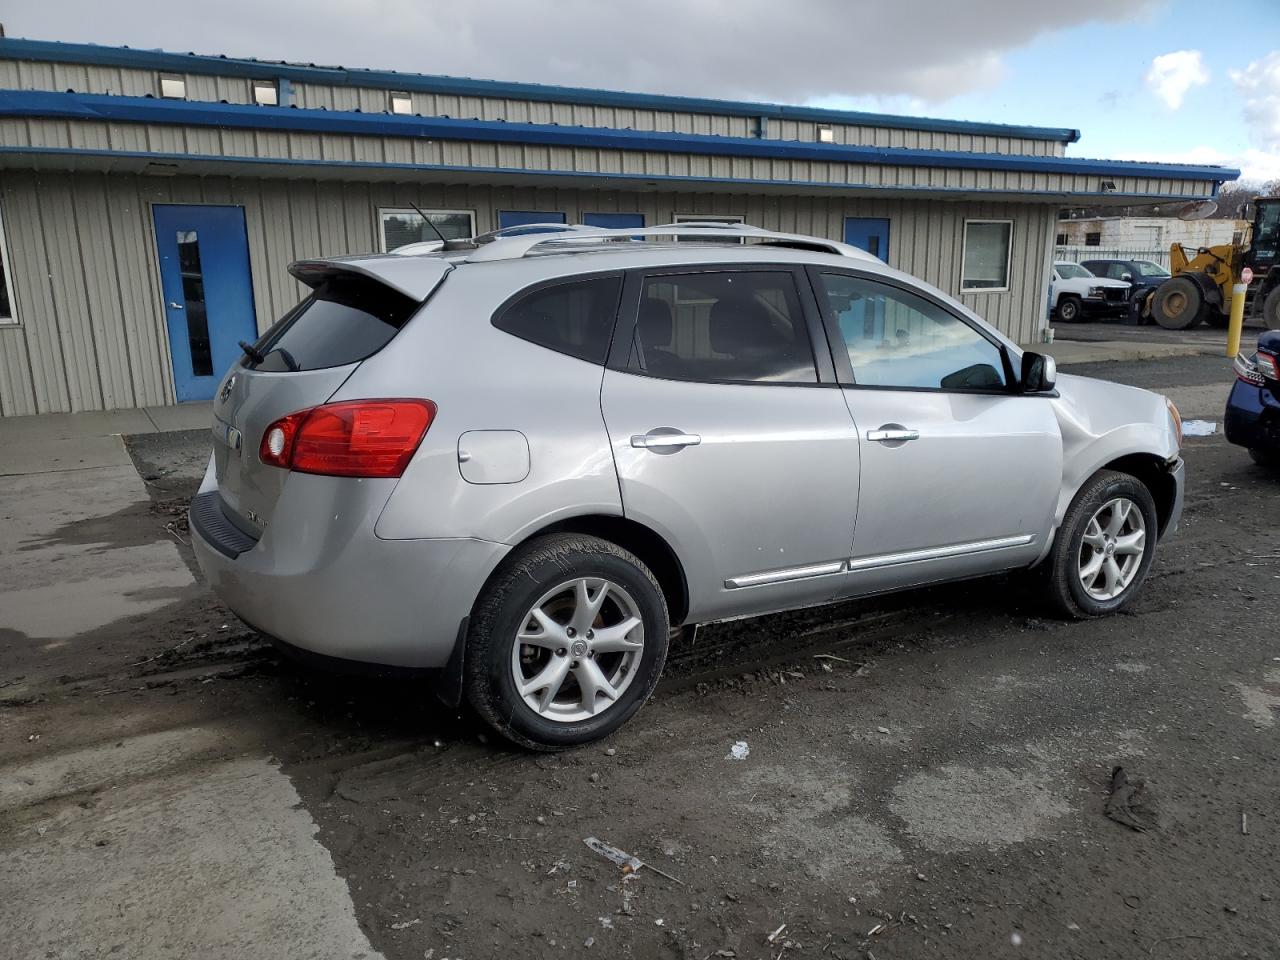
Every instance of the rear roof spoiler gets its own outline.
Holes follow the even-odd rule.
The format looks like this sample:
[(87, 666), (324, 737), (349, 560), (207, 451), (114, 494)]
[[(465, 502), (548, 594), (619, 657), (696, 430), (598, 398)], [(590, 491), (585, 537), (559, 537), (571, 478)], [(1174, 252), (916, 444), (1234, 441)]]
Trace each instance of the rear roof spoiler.
[(331, 277), (343, 274), (352, 274), (371, 278), (417, 302), (425, 301), (453, 267), (446, 260), (417, 257), (401, 258), (383, 255), (303, 260), (292, 263), (288, 268), (291, 275), (313, 289)]

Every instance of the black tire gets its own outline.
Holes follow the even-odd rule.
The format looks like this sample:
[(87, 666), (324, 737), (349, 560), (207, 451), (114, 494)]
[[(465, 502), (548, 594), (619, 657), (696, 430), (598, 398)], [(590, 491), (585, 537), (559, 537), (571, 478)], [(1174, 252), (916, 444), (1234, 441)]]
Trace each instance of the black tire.
[[(1070, 619), (1094, 618), (1117, 612), (1129, 604), (1137, 594), (1153, 560), (1157, 538), (1157, 514), (1151, 493), (1143, 483), (1129, 474), (1105, 470), (1097, 473), (1084, 484), (1069, 506), (1050, 553), (1041, 569), (1046, 599), (1053, 612)], [(1079, 567), (1086, 528), (1094, 514), (1111, 500), (1125, 497), (1140, 509), (1145, 527), (1145, 544), (1134, 577), (1118, 596), (1107, 600), (1099, 600), (1088, 593), (1081, 579)]]
[[(650, 570), (633, 554), (607, 541), (586, 535), (560, 534), (536, 539), (517, 551), (495, 572), (475, 605), (469, 627), (465, 662), (467, 696), (475, 711), (501, 735), (523, 747), (544, 752), (588, 744), (615, 731), (640, 709), (655, 687), (664, 666), (670, 633), (667, 607), (662, 590)], [(540, 716), (517, 691), (512, 666), (517, 634), (539, 598), (557, 586), (577, 577), (598, 577), (618, 583), (634, 600), (643, 626), (644, 644), (630, 682), (616, 700), (588, 719), (565, 722)]]
[(1255, 448), (1248, 448), (1248, 452), (1253, 461), (1260, 466), (1273, 470), (1280, 468), (1280, 453), (1270, 450)]
[(1187, 329), (1195, 325), (1200, 321), (1204, 306), (1204, 298), (1200, 287), (1193, 281), (1186, 277), (1174, 277), (1163, 282), (1157, 289), (1151, 301), (1151, 314), (1159, 325), (1166, 329), (1178, 330)]
[(1057, 317), (1060, 321), (1068, 323), (1075, 322), (1079, 320), (1082, 314), (1082, 306), (1078, 297), (1072, 296), (1064, 296), (1060, 298), (1057, 308)]
[(1261, 316), (1264, 326), (1270, 330), (1280, 329), (1280, 285), (1276, 285), (1266, 296), (1263, 302)]

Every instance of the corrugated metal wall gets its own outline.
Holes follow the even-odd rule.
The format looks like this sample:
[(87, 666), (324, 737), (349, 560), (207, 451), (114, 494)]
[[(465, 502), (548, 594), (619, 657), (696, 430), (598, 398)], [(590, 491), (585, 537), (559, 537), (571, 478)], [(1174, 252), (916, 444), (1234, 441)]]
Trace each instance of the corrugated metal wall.
[(650, 224), (669, 222), (675, 214), (737, 215), (766, 228), (841, 238), (846, 215), (890, 219), (889, 263), (951, 292), (958, 290), (965, 218), (1006, 218), (1014, 220), (1011, 288), (1007, 293), (963, 294), (962, 301), (1020, 341), (1032, 341), (1041, 325), (1056, 208), (1047, 205), (899, 200), (865, 201), (833, 197), (602, 191), (498, 186), (459, 186), (238, 178), (150, 177), (116, 174), (5, 172), (0, 173), (0, 198), (13, 272), (10, 287), (21, 324), (0, 328), (0, 415), (73, 411), (172, 403), (173, 388), (150, 210), (151, 203), (230, 203), (245, 209), (258, 326), (262, 330), (300, 298), (303, 288), (286, 273), (287, 263), (300, 258), (375, 250), (377, 207), (406, 207), (474, 210), (478, 232), (494, 228), (498, 209), (560, 211), (573, 223), (589, 212), (640, 212)]
[[(450, 95), (411, 92), (414, 114), (463, 118), (743, 137), (756, 136), (756, 117), (692, 113), (545, 102), (533, 100)], [(139, 96), (159, 96), (159, 71), (78, 64), (0, 60), (0, 88), (49, 90)], [(1029, 155), (1063, 156), (1065, 143), (1025, 138), (938, 132), (832, 123), (835, 143)], [(294, 104), (303, 109), (358, 110), (367, 113), (389, 112), (389, 89), (295, 82), (293, 86)], [(193, 73), (184, 75), (188, 100), (252, 103), (250, 79), (239, 77), (220, 77)], [(818, 122), (795, 120), (769, 120), (766, 136), (772, 139), (818, 142)], [(270, 64), (264, 64), (262, 79), (273, 79)]]
[(13, 147), (149, 152), (202, 158), (337, 162), (549, 173), (601, 174), (855, 186), (1033, 193), (1100, 193), (1102, 179), (1114, 181), (1120, 194), (1184, 197), (1211, 197), (1213, 181), (971, 169), (680, 154), (666, 152), (433, 140), (415, 138), (128, 123), (122, 124), (80, 120), (0, 118), (0, 142)]

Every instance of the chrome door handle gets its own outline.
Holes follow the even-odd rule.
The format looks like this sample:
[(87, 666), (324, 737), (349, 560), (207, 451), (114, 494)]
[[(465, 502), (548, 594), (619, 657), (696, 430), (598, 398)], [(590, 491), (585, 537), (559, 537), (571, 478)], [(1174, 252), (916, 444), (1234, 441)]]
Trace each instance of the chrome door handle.
[(184, 305), (180, 303), (173, 301), (168, 302), (168, 307), (172, 309), (184, 309)]
[(630, 442), (633, 447), (640, 448), (675, 447), (695, 446), (701, 444), (701, 436), (692, 434), (674, 433), (676, 434), (655, 434), (633, 435)]
[(894, 429), (890, 427), (867, 431), (866, 437), (868, 441), (881, 442), (899, 442), (919, 439), (920, 435), (919, 430), (900, 428)]

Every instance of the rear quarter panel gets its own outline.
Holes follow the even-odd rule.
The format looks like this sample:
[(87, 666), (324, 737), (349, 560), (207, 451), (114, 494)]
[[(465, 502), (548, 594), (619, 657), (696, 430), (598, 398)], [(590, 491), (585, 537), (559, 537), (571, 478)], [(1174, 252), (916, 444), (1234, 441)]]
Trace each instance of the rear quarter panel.
[[(437, 417), (376, 523), (376, 534), (383, 539), (471, 538), (514, 544), (545, 525), (576, 514), (622, 515), (618, 484), (600, 406), (603, 367), (526, 342), (495, 328), (490, 322), (495, 309), (518, 289), (548, 278), (547, 264), (525, 261), (460, 267), (451, 273), (424, 310), (390, 347), (360, 367), (333, 399), (404, 396), (429, 398), (438, 405)], [(528, 441), (528, 476), (511, 483), (472, 483), (463, 478), (459, 462), (459, 438), (468, 431), (517, 431)]]

